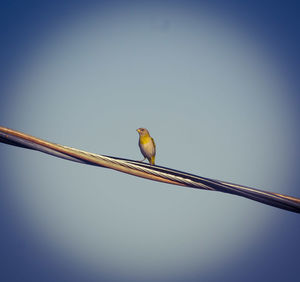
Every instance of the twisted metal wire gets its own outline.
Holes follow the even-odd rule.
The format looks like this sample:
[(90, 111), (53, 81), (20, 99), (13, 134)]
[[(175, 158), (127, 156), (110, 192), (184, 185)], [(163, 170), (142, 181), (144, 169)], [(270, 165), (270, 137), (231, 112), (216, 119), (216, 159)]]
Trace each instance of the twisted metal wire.
[(46, 141), (5, 127), (0, 127), (0, 142), (19, 147), (40, 151), (57, 157), (76, 162), (113, 169), (125, 173), (152, 180), (176, 185), (207, 190), (223, 192), (245, 197), (268, 205), (294, 212), (300, 213), (300, 199), (298, 198), (265, 191), (245, 186), (227, 182), (203, 177), (192, 174), (161, 166), (153, 166), (142, 162), (109, 156), (96, 154)]

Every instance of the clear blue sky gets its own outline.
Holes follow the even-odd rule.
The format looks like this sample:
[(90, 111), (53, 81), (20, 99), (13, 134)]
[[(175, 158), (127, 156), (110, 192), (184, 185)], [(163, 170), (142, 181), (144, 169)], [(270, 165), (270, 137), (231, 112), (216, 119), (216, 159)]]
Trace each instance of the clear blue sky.
[[(15, 1), (2, 5), (1, 84), (0, 124), (51, 141), (96, 153), (140, 160), (136, 127), (147, 127), (157, 143), (157, 164), (212, 178), (223, 180), (299, 197), (299, 64), (299, 21), (296, 7), (288, 2), (273, 6), (263, 1), (232, 1), (210, 4), (197, 1), (73, 1), (44, 1), (40, 3)], [(167, 185), (133, 177), (109, 170), (72, 163), (36, 152), (0, 145), (1, 171), (0, 223), (1, 227), (1, 274), (5, 281), (155, 281), (267, 281), (297, 281), (300, 246), (298, 237), (300, 232), (299, 215), (234, 196)]]

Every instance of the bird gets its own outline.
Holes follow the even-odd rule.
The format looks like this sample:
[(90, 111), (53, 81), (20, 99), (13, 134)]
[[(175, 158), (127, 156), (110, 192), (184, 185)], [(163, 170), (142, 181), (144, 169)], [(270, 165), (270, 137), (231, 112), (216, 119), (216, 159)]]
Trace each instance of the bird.
[(151, 166), (155, 164), (156, 146), (154, 140), (150, 135), (148, 130), (145, 128), (139, 128), (136, 130), (139, 134), (139, 140), (138, 144), (140, 148), (141, 152), (144, 157), (143, 161), (147, 158)]

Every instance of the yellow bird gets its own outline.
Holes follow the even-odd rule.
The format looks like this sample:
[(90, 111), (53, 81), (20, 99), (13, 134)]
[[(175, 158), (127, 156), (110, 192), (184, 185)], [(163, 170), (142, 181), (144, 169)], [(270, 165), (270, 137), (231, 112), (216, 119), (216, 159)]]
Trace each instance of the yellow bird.
[(147, 158), (150, 164), (152, 165), (156, 164), (155, 163), (156, 145), (153, 139), (150, 135), (148, 130), (145, 128), (140, 128), (136, 130), (139, 134), (139, 143), (138, 143), (142, 154), (144, 157), (143, 161)]

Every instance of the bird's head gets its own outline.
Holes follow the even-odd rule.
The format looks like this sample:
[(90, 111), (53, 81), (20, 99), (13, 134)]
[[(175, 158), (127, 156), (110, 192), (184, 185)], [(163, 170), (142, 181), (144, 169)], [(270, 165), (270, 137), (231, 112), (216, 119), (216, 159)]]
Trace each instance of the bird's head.
[(140, 136), (144, 136), (149, 135), (149, 133), (147, 129), (145, 128), (138, 128), (136, 131), (138, 132)]

